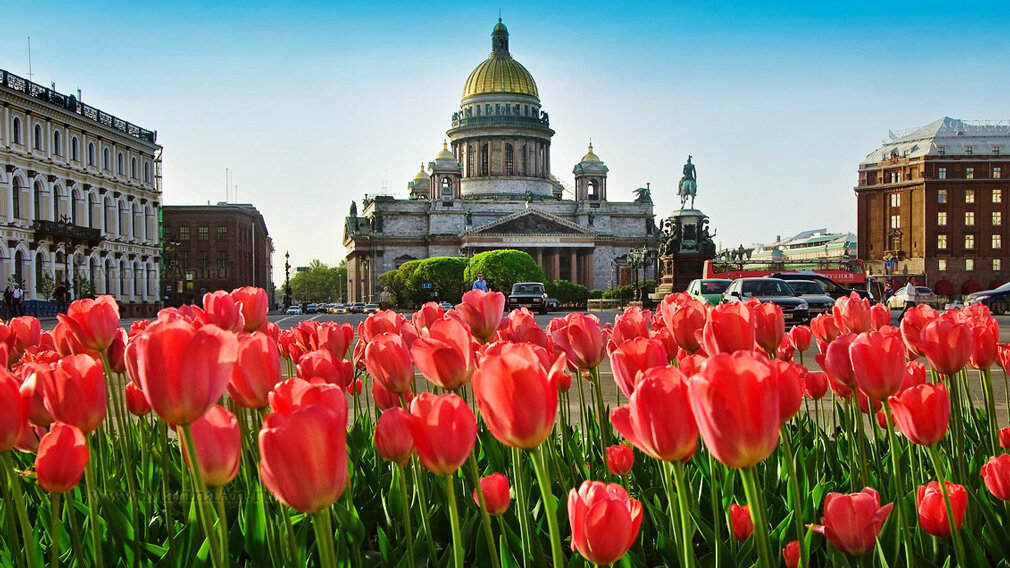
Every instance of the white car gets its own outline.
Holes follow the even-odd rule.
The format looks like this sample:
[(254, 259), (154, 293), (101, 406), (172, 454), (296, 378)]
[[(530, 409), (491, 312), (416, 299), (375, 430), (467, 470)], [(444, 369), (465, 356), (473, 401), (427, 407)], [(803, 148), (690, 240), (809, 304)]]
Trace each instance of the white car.
[[(936, 301), (936, 296), (930, 288), (922, 286), (916, 286), (917, 293), (915, 300), (917, 304), (926, 304), (933, 305)], [(903, 286), (895, 292), (887, 301), (888, 308), (893, 309), (903, 309), (906, 303), (906, 291)]]
[(285, 313), (289, 315), (302, 315), (302, 309), (300, 305), (292, 305), (287, 309)]

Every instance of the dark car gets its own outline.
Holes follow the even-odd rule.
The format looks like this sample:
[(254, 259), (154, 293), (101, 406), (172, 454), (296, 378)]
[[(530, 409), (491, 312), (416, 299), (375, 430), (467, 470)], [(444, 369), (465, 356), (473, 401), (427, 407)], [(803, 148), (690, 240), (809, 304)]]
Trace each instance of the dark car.
[(514, 284), (511, 292), (507, 300), (507, 309), (510, 310), (522, 307), (526, 307), (532, 311), (542, 314), (547, 314), (549, 310), (548, 301), (548, 296), (545, 291), (544, 284), (537, 282), (524, 282)]
[(786, 281), (780, 279), (767, 277), (739, 278), (729, 286), (724, 294), (723, 302), (744, 302), (754, 298), (764, 302), (771, 302), (781, 307), (786, 324), (793, 325), (804, 323), (809, 320), (809, 307), (805, 300), (799, 298)]
[(860, 297), (873, 300), (872, 294), (865, 290), (847, 288), (837, 283), (828, 277), (812, 272), (781, 272), (769, 274), (770, 277), (788, 281), (801, 280), (805, 280), (814, 281), (820, 284), (825, 294), (835, 299), (849, 296), (852, 292), (856, 292)]
[(809, 309), (809, 314), (811, 318), (824, 313), (830, 313), (835, 303), (835, 299), (826, 294), (819, 283), (811, 280), (789, 280), (787, 282), (790, 288), (802, 299), (807, 302)]
[(356, 302), (349, 305), (349, 309), (350, 313), (355, 313), (359, 314), (364, 313), (365, 303), (361, 302)]
[(976, 303), (981, 303), (987, 305), (992, 314), (1006, 314), (1010, 308), (1010, 283), (1002, 285), (995, 289), (976, 292), (968, 295), (965, 302), (966, 306)]

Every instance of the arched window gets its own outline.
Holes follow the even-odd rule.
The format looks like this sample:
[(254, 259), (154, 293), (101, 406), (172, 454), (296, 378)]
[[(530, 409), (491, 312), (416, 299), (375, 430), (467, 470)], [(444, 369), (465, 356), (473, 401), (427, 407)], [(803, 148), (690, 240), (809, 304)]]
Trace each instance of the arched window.
[(116, 216), (117, 218), (116, 205), (112, 202), (111, 198), (106, 198), (105, 203), (105, 230), (107, 234), (112, 235), (116, 234)]
[(514, 155), (513, 148), (511, 144), (505, 144), (505, 175), (512, 175), (514, 172)]
[(587, 185), (587, 195), (588, 199), (593, 200), (597, 200), (598, 198), (597, 185), (596, 180), (590, 180)]
[(14, 262), (14, 277), (16, 282), (20, 283), (24, 283), (23, 268), (24, 260), (22, 252), (20, 250), (15, 253)]
[(37, 253), (35, 261), (35, 293), (41, 297), (42, 292), (40, 288), (43, 278), (45, 260), (41, 253)]
[(93, 143), (88, 143), (88, 166), (95, 166), (95, 148)]
[(35, 219), (46, 219), (42, 212), (41, 201), (41, 197), (42, 189), (40, 183), (36, 183), (34, 187), (33, 198), (34, 211)]
[(481, 148), (481, 153), (480, 157), (481, 163), (481, 167), (480, 176), (487, 176), (489, 173), (489, 152), (488, 145), (484, 144)]
[(130, 226), (129, 221), (129, 210), (127, 207), (126, 203), (121, 201), (119, 205), (119, 234), (123, 236), (127, 235), (127, 232)]
[(54, 187), (54, 199), (53, 203), (54, 209), (54, 220), (59, 222), (62, 218), (62, 215), (65, 214), (61, 209), (62, 202), (64, 197), (62, 188), (58, 187)]
[(19, 179), (15, 177), (13, 181), (12, 208), (12, 219), (16, 219), (21, 218), (21, 209), (20, 205), (22, 188)]
[(79, 145), (77, 137), (72, 137), (71, 148), (71, 157), (72, 161), (79, 161)]
[(450, 177), (443, 177), (441, 181), (441, 193), (442, 197), (452, 197), (453, 193), (452, 183)]
[(21, 120), (17, 117), (13, 117), (13, 142), (16, 144), (22, 144), (22, 133)]
[(474, 175), (474, 147), (472, 144), (467, 146), (467, 169), (466, 174), (468, 177)]
[(34, 128), (34, 139), (33, 143), (35, 149), (42, 150), (42, 130), (40, 125), (36, 124)]
[(58, 130), (54, 130), (53, 135), (53, 154), (59, 156), (61, 155), (61, 135)]
[(110, 153), (108, 148), (103, 148), (103, 169), (107, 171), (111, 170)]
[(131, 173), (130, 175), (132, 179), (136, 179), (137, 177), (137, 161), (135, 157), (131, 159)]
[(93, 193), (88, 193), (87, 220), (87, 226), (91, 228), (96, 228), (96, 212), (97, 204)]
[(79, 225), (79, 221), (80, 217), (78, 213), (79, 205), (82, 201), (80, 197), (80, 194), (77, 189), (74, 189), (71, 195), (70, 211), (71, 221), (74, 225)]
[(117, 175), (124, 175), (124, 158), (122, 153), (118, 153), (117, 158)]
[(144, 174), (144, 182), (150, 182), (150, 163), (146, 161), (145, 160), (143, 168)]

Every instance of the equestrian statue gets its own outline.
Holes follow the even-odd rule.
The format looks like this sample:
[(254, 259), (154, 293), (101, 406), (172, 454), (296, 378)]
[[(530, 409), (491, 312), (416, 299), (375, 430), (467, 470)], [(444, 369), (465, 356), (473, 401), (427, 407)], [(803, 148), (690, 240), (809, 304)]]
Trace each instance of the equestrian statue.
[(683, 176), (679, 183), (679, 194), (681, 202), (681, 209), (683, 209), (689, 198), (692, 210), (694, 207), (694, 201), (697, 191), (697, 184), (696, 171), (695, 167), (692, 163), (692, 156), (689, 156), (686, 163), (683, 168)]

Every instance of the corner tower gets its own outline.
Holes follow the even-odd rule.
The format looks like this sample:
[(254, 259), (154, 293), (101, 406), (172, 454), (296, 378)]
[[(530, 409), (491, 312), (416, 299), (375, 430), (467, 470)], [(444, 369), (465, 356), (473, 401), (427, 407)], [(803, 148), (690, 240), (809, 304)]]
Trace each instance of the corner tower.
[(536, 84), (532, 76), (519, 62), (512, 58), (509, 48), (509, 32), (500, 19), (492, 31), (492, 53), (472, 71), (465, 83), (460, 108), (452, 117), (452, 125), (447, 134), (451, 142), (451, 151), (462, 167), (460, 194), (463, 198), (500, 197), (554, 199), (553, 185), (550, 180), (550, 142), (554, 131), (550, 129), (548, 115), (542, 110)]

